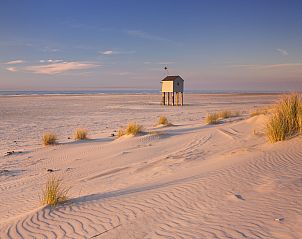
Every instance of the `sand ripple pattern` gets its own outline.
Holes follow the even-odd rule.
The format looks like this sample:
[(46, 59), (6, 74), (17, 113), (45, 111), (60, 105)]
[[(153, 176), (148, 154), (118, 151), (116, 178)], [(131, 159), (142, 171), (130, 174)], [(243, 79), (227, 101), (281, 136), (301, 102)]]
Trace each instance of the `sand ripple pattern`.
[[(298, 138), (296, 144), (286, 143), (277, 149), (273, 148), (261, 154), (255, 159), (247, 156), (243, 159), (244, 163), (240, 163), (206, 173), (169, 182), (105, 193), (90, 195), (74, 199), (69, 203), (56, 208), (45, 207), (17, 219), (12, 222), (5, 222), (1, 227), (0, 238), (142, 238), (254, 238), (302, 238), (301, 231), (297, 230), (302, 227), (302, 159), (301, 138)], [(285, 218), (281, 221), (275, 221), (274, 218)], [(182, 156), (186, 157), (188, 153), (184, 151)], [(241, 198), (234, 196), (241, 194)]]

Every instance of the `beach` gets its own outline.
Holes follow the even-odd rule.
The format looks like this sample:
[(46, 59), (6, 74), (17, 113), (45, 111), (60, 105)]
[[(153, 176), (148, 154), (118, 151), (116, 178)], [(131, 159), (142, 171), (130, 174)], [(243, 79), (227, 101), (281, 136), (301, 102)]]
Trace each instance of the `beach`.
[[(280, 98), (281, 94), (184, 94), (184, 106), (161, 106), (159, 94), (94, 94), (88, 95), (38, 95), (0, 96), (0, 238), (222, 238), (302, 238), (302, 160), (301, 136), (273, 144), (269, 142), (264, 132), (268, 116), (261, 114), (251, 117), (250, 113), (257, 109), (270, 107)], [(59, 176), (70, 189), (68, 202), (55, 207), (41, 205), (40, 199), (43, 186), (50, 175)], [(221, 120), (219, 124), (209, 125), (205, 123), (206, 114), (224, 110), (238, 112), (237, 116)], [(116, 137), (118, 129), (126, 126), (130, 122), (135, 122), (143, 126), (143, 134), (135, 136)], [(43, 146), (41, 139), (44, 132), (52, 132), (57, 135), (58, 144), (51, 146)], [(76, 141), (72, 136), (76, 128), (88, 129), (88, 140)], [(157, 126), (159, 116), (167, 117), (171, 125)]]

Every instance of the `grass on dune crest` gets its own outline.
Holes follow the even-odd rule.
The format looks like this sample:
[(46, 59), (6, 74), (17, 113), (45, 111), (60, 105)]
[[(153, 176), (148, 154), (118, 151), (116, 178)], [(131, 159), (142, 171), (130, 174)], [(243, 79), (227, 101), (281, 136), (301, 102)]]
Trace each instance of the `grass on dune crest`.
[(56, 143), (57, 138), (55, 134), (48, 132), (46, 133), (44, 133), (42, 137), (42, 141), (45, 146), (50, 145), (52, 145)]
[(134, 136), (142, 132), (142, 126), (136, 123), (129, 123), (125, 131), (125, 134), (128, 135), (134, 135)]
[(237, 111), (233, 111), (225, 110), (218, 113), (220, 119), (224, 119), (233, 117), (237, 117), (241, 114)]
[(65, 186), (64, 185), (61, 178), (55, 176), (51, 176), (47, 179), (46, 185), (45, 185), (43, 191), (42, 189), (42, 194), (41, 201), (42, 205), (46, 205), (55, 206), (62, 203), (66, 202), (68, 199), (68, 193), (70, 189)]
[(213, 113), (208, 113), (208, 115), (206, 117), (205, 122), (208, 124), (217, 124), (219, 123), (221, 119), (225, 119), (233, 117), (238, 117), (240, 114), (241, 113), (237, 111), (233, 111), (226, 110), (222, 111)]
[(169, 121), (168, 121), (167, 117), (163, 116), (160, 116), (158, 123), (158, 125), (165, 125), (165, 126), (169, 125)]
[(252, 117), (260, 115), (265, 115), (269, 113), (270, 109), (266, 108), (259, 108), (257, 109), (256, 109), (251, 112), (250, 113), (250, 117)]
[(208, 113), (208, 115), (206, 117), (205, 122), (208, 124), (215, 124), (219, 123), (219, 117), (218, 113)]
[(85, 129), (80, 128), (76, 129), (76, 130), (74, 134), (74, 138), (77, 140), (83, 140), (87, 139), (87, 137), (88, 131)]
[(124, 135), (131, 135), (135, 136), (142, 132), (142, 127), (143, 129), (142, 125), (140, 125), (136, 123), (128, 123), (128, 124), (125, 130), (121, 129), (118, 130), (118, 137), (120, 137)]
[(302, 98), (301, 94), (296, 93), (290, 95), (284, 96), (273, 108), (273, 112), (269, 119), (269, 120), (266, 126), (267, 130), (267, 136), (270, 142), (274, 143), (275, 142), (282, 141), (294, 136), (302, 132)]
[(117, 137), (119, 137), (117, 138), (124, 136), (122, 135), (126, 135), (125, 134), (124, 130), (120, 128), (121, 129), (118, 129)]

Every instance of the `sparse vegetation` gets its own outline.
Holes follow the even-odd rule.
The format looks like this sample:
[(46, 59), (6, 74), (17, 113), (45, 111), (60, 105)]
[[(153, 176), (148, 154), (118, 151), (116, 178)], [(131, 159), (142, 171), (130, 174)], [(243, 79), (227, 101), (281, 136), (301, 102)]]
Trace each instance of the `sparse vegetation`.
[(236, 117), (240, 115), (240, 112), (236, 111), (233, 111), (225, 110), (220, 112), (219, 111), (218, 115), (220, 119), (224, 119), (234, 117)]
[(265, 115), (269, 113), (269, 109), (267, 108), (259, 108), (257, 109), (256, 109), (251, 112), (250, 113), (250, 117), (253, 117), (259, 115), (263, 115), (261, 114)]
[(74, 134), (74, 138), (77, 140), (83, 140), (87, 139), (87, 134), (88, 134), (87, 130), (80, 128), (76, 129), (76, 130)]
[(225, 110), (218, 113), (219, 118), (223, 119), (228, 118), (230, 118), (232, 113), (231, 111)]
[(218, 113), (208, 113), (208, 114), (205, 120), (207, 124), (215, 124), (219, 123), (219, 117)]
[(300, 106), (298, 112), (298, 116), (297, 120), (298, 120), (299, 133), (302, 133), (302, 104), (300, 101)]
[(50, 176), (47, 180), (46, 184), (43, 190), (42, 191), (41, 203), (44, 205), (46, 205), (55, 206), (68, 200), (68, 193), (70, 188), (68, 188), (62, 184), (62, 179), (55, 176)]
[(168, 121), (167, 117), (164, 116), (160, 116), (159, 120), (158, 125), (166, 125), (164, 126), (169, 125), (169, 121)]
[(117, 134), (118, 138), (123, 136), (124, 135), (126, 134), (124, 133), (123, 129), (119, 128), (121, 129), (119, 129)]
[(241, 114), (239, 113), (241, 112), (235, 111), (224, 110), (224, 111), (213, 113), (208, 113), (207, 118), (206, 116), (205, 122), (208, 124), (217, 124), (219, 123), (221, 119), (225, 119), (233, 117), (237, 117)]
[(124, 130), (120, 128), (118, 131), (118, 138), (124, 135), (132, 135), (134, 136), (142, 132), (142, 126), (136, 123), (128, 123), (128, 125), (126, 129)]
[(285, 96), (281, 99), (279, 103), (274, 106), (272, 114), (267, 124), (267, 135), (270, 142), (276, 142), (285, 140), (297, 134), (302, 132), (302, 98), (300, 94), (290, 94), (292, 95)]
[(128, 123), (128, 125), (125, 131), (125, 134), (128, 135), (134, 135), (134, 136), (142, 132), (142, 126), (136, 123)]
[(42, 141), (45, 146), (50, 145), (52, 145), (56, 143), (57, 138), (55, 134), (48, 132), (46, 133), (44, 133), (42, 139)]

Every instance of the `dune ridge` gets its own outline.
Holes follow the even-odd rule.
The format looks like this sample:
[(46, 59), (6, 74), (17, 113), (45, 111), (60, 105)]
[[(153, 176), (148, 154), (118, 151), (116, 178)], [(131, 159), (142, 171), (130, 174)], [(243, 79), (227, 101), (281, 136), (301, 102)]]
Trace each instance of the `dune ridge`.
[[(186, 238), (302, 238), (302, 210), (302, 159), (301, 137), (297, 137), (284, 142), (269, 144), (264, 134), (267, 116), (259, 115), (252, 118), (244, 117), (231, 119), (217, 125), (205, 125), (202, 120), (197, 121), (184, 121), (169, 127), (161, 128), (148, 127), (159, 133), (116, 140), (106, 134), (96, 140), (84, 141), (80, 143), (67, 143), (34, 150), (25, 153), (1, 158), (0, 165), (8, 172), (1, 174), (0, 195), (0, 238)], [(47, 177), (49, 168), (53, 169), (53, 174), (63, 176), (67, 184), (72, 186), (71, 193), (73, 199), (55, 208), (39, 206), (38, 193)], [(252, 105), (248, 102), (244, 107)]]

